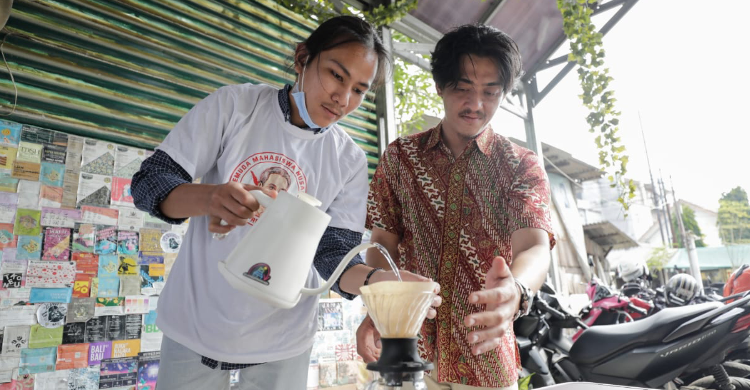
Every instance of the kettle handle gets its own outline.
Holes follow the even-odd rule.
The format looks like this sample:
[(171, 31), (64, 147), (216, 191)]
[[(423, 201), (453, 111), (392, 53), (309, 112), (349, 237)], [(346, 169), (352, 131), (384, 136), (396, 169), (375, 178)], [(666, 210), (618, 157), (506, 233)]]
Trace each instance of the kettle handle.
[(341, 274), (349, 263), (356, 255), (365, 250), (370, 248), (377, 247), (371, 243), (364, 243), (355, 247), (347, 253), (347, 254), (342, 260), (329, 279), (323, 283), (320, 287), (312, 289), (303, 287), (300, 292), (306, 295), (318, 295), (327, 290), (338, 280)]
[[(261, 191), (259, 190), (252, 190), (248, 192), (253, 195), (260, 205), (267, 208), (275, 199), (270, 197)], [(229, 233), (213, 233), (213, 238), (221, 240), (225, 238)], [(220, 220), (220, 225), (224, 226), (228, 225), (226, 221)]]

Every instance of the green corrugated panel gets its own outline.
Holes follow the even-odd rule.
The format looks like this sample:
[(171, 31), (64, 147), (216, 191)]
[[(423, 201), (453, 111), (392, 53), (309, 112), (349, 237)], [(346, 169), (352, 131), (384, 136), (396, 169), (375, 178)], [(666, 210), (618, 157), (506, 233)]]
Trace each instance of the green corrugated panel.
[[(6, 119), (140, 147), (154, 147), (162, 140), (177, 121), (198, 101), (222, 85), (242, 83), (264, 83), (277, 86), (292, 82), (293, 76), (288, 67), (294, 45), (310, 33), (316, 24), (268, 0), (120, 0), (116, 2), (105, 0), (16, 0), (4, 33), (9, 34), (3, 48), (18, 89), (18, 105), (15, 113)], [(378, 162), (377, 132), (374, 95), (369, 92), (362, 106), (340, 123), (344, 129), (366, 153), (370, 174)], [(0, 83), (0, 104), (8, 108), (13, 103), (14, 89), (4, 66)]]

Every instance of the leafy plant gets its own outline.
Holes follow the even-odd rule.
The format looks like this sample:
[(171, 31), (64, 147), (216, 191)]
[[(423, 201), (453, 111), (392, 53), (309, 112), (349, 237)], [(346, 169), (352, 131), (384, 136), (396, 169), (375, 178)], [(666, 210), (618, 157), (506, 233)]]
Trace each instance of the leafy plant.
[[(394, 71), (393, 75), (395, 102), (395, 112), (399, 135), (405, 135), (411, 132), (421, 131), (426, 123), (424, 119), (424, 114), (436, 114), (442, 109), (442, 101), (436, 92), (434, 83), (431, 74), (416, 66), (408, 63), (399, 58), (394, 58)], [(404, 35), (394, 31), (392, 35), (394, 41), (403, 42), (415, 42)], [(430, 56), (423, 55), (426, 60)]]
[(564, 32), (570, 42), (570, 52), (568, 60), (576, 62), (579, 66), (577, 71), (583, 92), (580, 97), (584, 105), (590, 112), (586, 119), (591, 133), (597, 134), (595, 140), (599, 153), (599, 163), (602, 170), (609, 172), (608, 178), (613, 188), (618, 188), (619, 194), (618, 201), (626, 212), (629, 208), (630, 202), (635, 196), (636, 187), (633, 181), (624, 177), (627, 172), (628, 157), (625, 153), (625, 147), (618, 136), (620, 112), (615, 109), (614, 91), (609, 88), (609, 83), (613, 80), (604, 64), (605, 51), (602, 47), (602, 34), (598, 32), (591, 20), (592, 10), (589, 5), (597, 2), (597, 0), (557, 0), (557, 5), (562, 15)]
[[(368, 7), (361, 11), (361, 16), (370, 23), (378, 27), (384, 26), (392, 23), (402, 18), (410, 11), (417, 7), (418, 0), (393, 0), (387, 4), (383, 4), (373, 7)], [(332, 1), (328, 0), (276, 0), (283, 6), (301, 15), (313, 16), (320, 22), (324, 21), (340, 14), (347, 15), (352, 15), (356, 12), (348, 7), (342, 7), (338, 13)]]

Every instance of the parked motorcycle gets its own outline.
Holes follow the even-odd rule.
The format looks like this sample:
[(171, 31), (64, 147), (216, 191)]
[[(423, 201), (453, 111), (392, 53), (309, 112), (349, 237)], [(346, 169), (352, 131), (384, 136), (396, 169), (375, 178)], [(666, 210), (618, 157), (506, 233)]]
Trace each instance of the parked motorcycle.
[(637, 321), (620, 324), (589, 327), (574, 343), (563, 335), (563, 330), (587, 326), (581, 319), (561, 306), (551, 286), (545, 285), (534, 301), (532, 314), (516, 321), (515, 329), (522, 355), (522, 363), (526, 373), (533, 373), (530, 385), (536, 388), (562, 382), (583, 381), (629, 386), (656, 388), (660, 387), (673, 388), (687, 384), (704, 388), (731, 389), (750, 389), (750, 380), (730, 376), (723, 364), (728, 352), (750, 335), (750, 295), (746, 295), (730, 304), (711, 302), (675, 308), (666, 308), (655, 314)]

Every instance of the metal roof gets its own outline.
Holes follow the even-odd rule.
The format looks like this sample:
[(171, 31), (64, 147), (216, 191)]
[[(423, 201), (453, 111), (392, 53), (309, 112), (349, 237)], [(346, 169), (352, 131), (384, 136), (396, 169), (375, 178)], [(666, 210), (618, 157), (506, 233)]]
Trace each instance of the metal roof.
[(636, 247), (638, 247), (638, 243), (632, 238), (622, 231), (609, 221), (600, 222), (589, 224), (583, 226), (584, 232), (587, 237), (603, 248), (608, 249), (626, 249)]
[[(604, 172), (593, 166), (575, 158), (569, 153), (563, 150), (542, 142), (542, 152), (545, 162), (545, 170), (550, 173), (557, 172), (561, 173), (566, 176), (577, 181), (584, 181), (597, 179), (603, 176)], [(511, 141), (521, 146), (527, 147), (525, 142), (510, 136)]]

